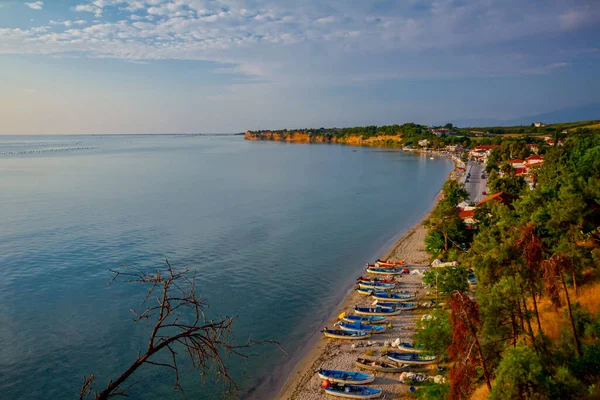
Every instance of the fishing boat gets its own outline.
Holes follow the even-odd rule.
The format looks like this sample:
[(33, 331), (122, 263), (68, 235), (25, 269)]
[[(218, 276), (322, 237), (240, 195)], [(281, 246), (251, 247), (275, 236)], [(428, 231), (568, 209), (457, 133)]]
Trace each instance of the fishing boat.
[(369, 331), (374, 334), (385, 333), (386, 327), (382, 325), (370, 325), (362, 324), (359, 322), (354, 322), (350, 323), (344, 322), (339, 322), (337, 324), (341, 330), (353, 332)]
[(431, 364), (436, 362), (436, 356), (424, 356), (419, 354), (413, 353), (402, 353), (395, 352), (386, 354), (389, 359), (398, 363), (411, 364), (424, 365)]
[(406, 302), (415, 299), (415, 296), (411, 294), (398, 293), (380, 292), (374, 292), (372, 296), (377, 300), (381, 300), (387, 302)]
[(373, 294), (374, 293), (374, 289), (368, 289), (358, 288), (357, 291), (360, 295), (368, 296)]
[[(391, 277), (393, 276), (373, 277), (362, 277), (362, 276), (358, 278), (357, 283), (366, 282), (387, 283), (394, 283), (396, 279), (397, 278)], [(376, 267), (374, 265), (370, 265), (366, 268), (372, 267)]]
[(369, 273), (384, 275), (399, 275), (403, 274), (402, 270), (391, 268), (370, 267), (365, 270)]
[(358, 322), (362, 324), (366, 324), (370, 325), (377, 324), (382, 324), (386, 322), (386, 317), (382, 316), (370, 316), (350, 315), (346, 315), (346, 313), (339, 314), (339, 319), (351, 323)]
[(393, 289), (396, 285), (395, 283), (391, 282), (392, 283), (376, 282), (359, 282), (359, 287), (362, 289)]
[(391, 316), (400, 314), (402, 311), (402, 309), (398, 309), (387, 307), (382, 307), (378, 306), (374, 307), (361, 307), (355, 306), (354, 310), (355, 314), (359, 315), (368, 316)]
[(355, 399), (373, 399), (381, 397), (382, 393), (382, 389), (368, 388), (370, 387), (351, 385), (333, 385), (333, 386), (324, 388), (326, 394), (339, 397)]
[(367, 384), (373, 382), (375, 378), (374, 375), (358, 372), (335, 370), (320, 369), (317, 373), (321, 379), (326, 379), (331, 382), (335, 382), (349, 384), (360, 385)]
[(326, 328), (322, 331), (326, 337), (335, 339), (356, 340), (361, 340), (369, 338), (371, 335), (371, 331), (356, 331), (352, 332), (339, 329), (326, 329)]
[(394, 303), (390, 302), (386, 302), (376, 301), (376, 306), (379, 306), (385, 308), (389, 308), (400, 309), (406, 311), (408, 311), (416, 309), (419, 306), (415, 303), (397, 302)]
[(398, 351), (408, 353), (417, 353), (415, 354), (421, 353), (424, 351), (423, 346), (422, 344), (416, 347), (415, 348), (412, 344), (405, 342), (401, 342), (397, 347)]
[(396, 261), (391, 261), (377, 260), (375, 263), (375, 265), (384, 267), (397, 266), (405, 265), (407, 263), (404, 260), (395, 262)]
[(388, 362), (380, 360), (370, 360), (362, 358), (358, 358), (355, 363), (357, 367), (372, 371), (393, 373), (400, 372), (408, 368), (409, 364), (399, 364), (392, 362)]

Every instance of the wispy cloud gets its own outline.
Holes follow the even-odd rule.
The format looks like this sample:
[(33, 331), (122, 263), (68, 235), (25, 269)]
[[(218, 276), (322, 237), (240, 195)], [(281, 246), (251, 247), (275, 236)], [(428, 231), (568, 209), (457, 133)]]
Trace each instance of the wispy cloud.
[(600, 1), (574, 0), (567, 3), (556, 2), (542, 8), (520, 0), (508, 0), (504, 2), (440, 0), (433, 2), (395, 2), (378, 4), (357, 2), (350, 5), (340, 0), (328, 2), (308, 0), (300, 6), (288, 1), (262, 0), (83, 0), (69, 11), (93, 14), (96, 19), (87, 26), (84, 20), (52, 20), (43, 26), (27, 29), (0, 29), (0, 54), (47, 54), (76, 53), (94, 57), (141, 61), (168, 59), (175, 60), (204, 60), (236, 65), (235, 73), (290, 82), (313, 81), (317, 79), (332, 81), (344, 79), (349, 82), (371, 81), (374, 77), (445, 76), (463, 73), (489, 75), (528, 73), (545, 73), (569, 66), (554, 67), (550, 55), (534, 48), (517, 58), (503, 47), (517, 41), (557, 37), (564, 33), (597, 26), (600, 22)]
[(34, 2), (26, 2), (25, 5), (31, 9), (36, 10), (40, 10), (43, 8), (44, 2), (42, 1), (36, 1)]

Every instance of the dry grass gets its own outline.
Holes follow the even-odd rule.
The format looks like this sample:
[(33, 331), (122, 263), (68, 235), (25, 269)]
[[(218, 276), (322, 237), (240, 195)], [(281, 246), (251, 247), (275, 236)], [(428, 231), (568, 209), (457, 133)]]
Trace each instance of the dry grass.
[(596, 123), (598, 124), (594, 124), (581, 127), (583, 128), (594, 129), (600, 129), (600, 123)]
[(485, 383), (481, 384), (478, 388), (474, 390), (470, 397), (470, 400), (486, 400), (489, 396), (490, 392)]
[[(544, 297), (538, 301), (538, 307), (542, 328), (547, 336), (552, 340), (557, 340), (560, 336), (561, 331), (568, 322), (565, 316), (566, 305), (564, 305), (557, 310), (551, 303), (549, 299)], [(572, 286), (569, 290), (570, 299), (573, 304), (576, 300), (584, 308), (594, 316), (600, 314), (600, 282), (594, 282), (582, 286), (578, 289), (578, 293), (576, 296)], [(532, 321), (534, 329), (536, 324)], [(532, 309), (532, 303), (529, 308)]]

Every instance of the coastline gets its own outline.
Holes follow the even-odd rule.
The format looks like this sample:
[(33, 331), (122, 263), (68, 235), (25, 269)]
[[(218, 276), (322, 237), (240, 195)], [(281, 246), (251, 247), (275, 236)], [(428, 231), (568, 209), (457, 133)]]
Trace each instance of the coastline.
[[(292, 370), (276, 398), (280, 400), (319, 399), (325, 397), (320, 387), (321, 380), (316, 376), (315, 371), (323, 367), (327, 368), (357, 370), (353, 363), (356, 357), (363, 355), (363, 349), (352, 349), (352, 344), (347, 341), (333, 341), (324, 339), (319, 332), (308, 341), (304, 354)], [(404, 260), (414, 269), (426, 270), (429, 258), (424, 247), (424, 241), (426, 230), (422, 225), (441, 198), (441, 187), (429, 210), (420, 221), (402, 235), (380, 258), (397, 261)], [(398, 337), (409, 339), (415, 327), (417, 316), (407, 313), (395, 317), (390, 320), (396, 328), (392, 332), (373, 336), (370, 340), (380, 342), (391, 341)], [(329, 319), (330, 325), (336, 322), (338, 313), (351, 311), (355, 304), (363, 305), (371, 304), (371, 300), (360, 295), (352, 288), (348, 289), (344, 298), (335, 308)], [(401, 396), (408, 392), (408, 387), (400, 383), (395, 379), (390, 379), (379, 374), (376, 387), (384, 389), (386, 395)], [(403, 288), (423, 294), (421, 275), (408, 275), (402, 278)], [(455, 178), (455, 169), (448, 174), (446, 181)], [(371, 347), (375, 350), (381, 347)]]

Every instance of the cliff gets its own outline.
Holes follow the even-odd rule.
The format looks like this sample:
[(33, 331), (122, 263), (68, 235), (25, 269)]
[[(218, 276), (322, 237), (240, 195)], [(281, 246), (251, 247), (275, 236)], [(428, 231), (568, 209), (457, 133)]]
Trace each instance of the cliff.
[(333, 143), (357, 146), (388, 147), (402, 147), (402, 137), (400, 134), (392, 135), (381, 135), (365, 138), (358, 134), (354, 135), (350, 134), (339, 136), (328, 134), (310, 134), (305, 132), (293, 131), (258, 131), (260, 132), (246, 131), (244, 138), (247, 140), (265, 140), (289, 142), (300, 143)]

